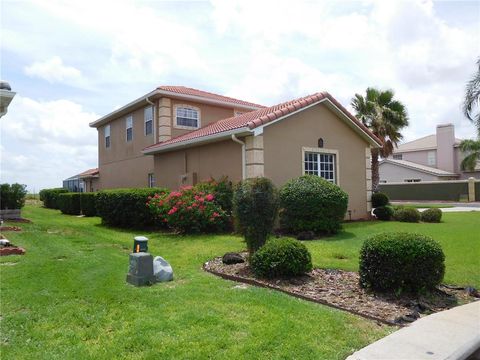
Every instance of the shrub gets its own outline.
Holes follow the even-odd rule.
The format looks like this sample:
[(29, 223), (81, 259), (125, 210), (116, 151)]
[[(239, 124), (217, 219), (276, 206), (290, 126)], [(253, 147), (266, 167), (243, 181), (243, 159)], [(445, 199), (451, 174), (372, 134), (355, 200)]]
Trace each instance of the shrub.
[(44, 189), (40, 191), (40, 198), (43, 202), (44, 207), (52, 209), (59, 209), (58, 202), (57, 204), (58, 195), (62, 193), (65, 193), (70, 192), (66, 189), (62, 188), (54, 188), (50, 189)]
[(287, 238), (281, 238), (270, 240), (251, 256), (251, 267), (256, 276), (269, 278), (295, 276), (311, 271), (312, 267), (311, 255), (305, 245), (296, 240)]
[(80, 193), (76, 192), (69, 192), (67, 193), (62, 193), (58, 194), (57, 201), (58, 207), (60, 211), (64, 214), (73, 215), (79, 215), (81, 211), (80, 200)]
[(389, 199), (387, 195), (379, 192), (377, 193), (372, 194), (371, 199), (373, 209), (374, 208), (385, 206), (389, 204)]
[(25, 197), (27, 193), (26, 189), (26, 185), (16, 183), (12, 184), (5, 183), (0, 185), (0, 210), (10, 209), (11, 210), (20, 209), (24, 206), (25, 202)]
[(95, 192), (87, 192), (85, 193), (81, 193), (80, 200), (81, 198), (80, 204), (82, 212), (82, 214), (88, 217), (97, 216), (96, 203), (96, 199), (97, 193)]
[(169, 194), (156, 194), (152, 197), (148, 198), (147, 206), (158, 220), (162, 223), (166, 223), (169, 227), (180, 233), (208, 233), (222, 231), (228, 227), (229, 221), (229, 217), (216, 201), (213, 194), (200, 191), (192, 187), (185, 187), (178, 191), (174, 191)]
[(421, 220), (424, 222), (434, 223), (438, 223), (441, 221), (442, 215), (442, 210), (437, 208), (429, 208), (431, 209), (424, 210), (421, 214)]
[(153, 197), (156, 194), (164, 194), (169, 192), (169, 190), (160, 188), (140, 188), (138, 189), (120, 189), (104, 190), (97, 193), (96, 198), (96, 207), (98, 215), (102, 218), (102, 223), (106, 225), (127, 228), (138, 228), (155, 225), (155, 216), (146, 205), (149, 196)]
[(252, 254), (265, 244), (268, 235), (272, 232), (278, 210), (279, 201), (277, 191), (274, 185), (268, 178), (258, 178), (248, 179), (239, 183), (235, 188), (233, 199), (233, 211), (237, 229), (244, 237), (249, 253)]
[(391, 220), (394, 214), (394, 210), (392, 206), (387, 205), (385, 206), (376, 207), (373, 211), (373, 214), (380, 220), (387, 221)]
[(416, 223), (420, 221), (421, 215), (419, 211), (415, 208), (407, 207), (403, 208), (398, 208), (394, 213), (394, 218), (398, 221), (405, 222), (409, 222)]
[(282, 228), (288, 232), (297, 233), (304, 231), (313, 231), (316, 233), (323, 233), (330, 234), (338, 232), (347, 210), (348, 200), (348, 195), (338, 186), (320, 177), (312, 175), (305, 175), (287, 182), (280, 192), (281, 207), (280, 220)]
[(203, 192), (207, 194), (214, 194), (214, 202), (220, 206), (229, 216), (232, 212), (233, 190), (232, 182), (225, 176), (217, 180), (213, 179), (199, 183), (194, 187), (196, 191)]
[(409, 233), (382, 233), (369, 238), (364, 242), (360, 252), (360, 262), (359, 269), (361, 286), (375, 291), (410, 292), (415, 292), (432, 289), (442, 281), (445, 270), (444, 261), (445, 257), (440, 245), (431, 238), (425, 235)]

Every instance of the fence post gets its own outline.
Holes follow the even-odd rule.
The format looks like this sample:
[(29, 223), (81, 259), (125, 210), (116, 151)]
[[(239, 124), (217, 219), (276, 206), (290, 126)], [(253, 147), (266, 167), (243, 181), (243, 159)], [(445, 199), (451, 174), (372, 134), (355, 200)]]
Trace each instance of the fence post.
[(474, 202), (475, 200), (475, 179), (474, 177), (470, 177), (468, 180), (468, 201), (470, 202)]

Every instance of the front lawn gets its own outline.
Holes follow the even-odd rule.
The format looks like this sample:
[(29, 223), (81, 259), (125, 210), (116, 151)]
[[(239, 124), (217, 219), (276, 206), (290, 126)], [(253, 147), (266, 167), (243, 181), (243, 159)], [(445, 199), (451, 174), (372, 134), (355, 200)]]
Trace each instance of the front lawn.
[[(176, 281), (147, 288), (136, 288), (126, 284), (125, 279), (134, 231), (122, 231), (101, 226), (99, 218), (84, 218), (62, 215), (57, 211), (29, 206), (22, 212), (34, 224), (14, 224), (22, 227), (22, 232), (5, 234), (12, 242), (27, 249), (27, 255), (0, 258), (1, 292), (1, 359), (110, 358), (178, 358), (182, 359), (227, 358), (342, 359), (354, 351), (394, 330), (351, 314), (294, 298), (275, 291), (252, 287), (244, 288), (235, 283), (218, 278), (201, 270), (202, 264), (213, 257), (245, 248), (239, 236), (176, 236), (165, 234), (142, 233), (151, 239), (149, 246), (153, 255), (162, 255), (172, 263)], [(447, 259), (446, 283), (480, 285), (479, 243), (478, 228), (480, 213), (445, 213), (442, 224), (413, 224), (390, 222), (346, 223), (345, 231), (332, 238), (306, 243), (312, 253), (314, 266), (357, 270), (358, 252), (363, 240), (373, 233), (392, 230), (415, 231), (430, 235), (442, 243)]]

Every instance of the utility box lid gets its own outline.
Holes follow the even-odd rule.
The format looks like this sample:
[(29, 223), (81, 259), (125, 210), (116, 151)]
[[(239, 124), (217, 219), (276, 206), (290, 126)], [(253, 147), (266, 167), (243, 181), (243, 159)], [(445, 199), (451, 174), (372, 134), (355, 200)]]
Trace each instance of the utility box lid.
[(147, 242), (148, 240), (148, 238), (144, 236), (135, 236), (134, 239), (135, 241), (140, 242)]

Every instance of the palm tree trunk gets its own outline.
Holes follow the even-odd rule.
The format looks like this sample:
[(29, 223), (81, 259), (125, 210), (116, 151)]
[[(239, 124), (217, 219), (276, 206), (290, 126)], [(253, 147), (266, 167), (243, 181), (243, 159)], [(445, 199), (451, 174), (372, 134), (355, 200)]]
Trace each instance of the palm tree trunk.
[(373, 192), (377, 192), (378, 191), (379, 177), (379, 160), (378, 162), (379, 156), (379, 149), (371, 149), (371, 160), (372, 180), (372, 188)]

